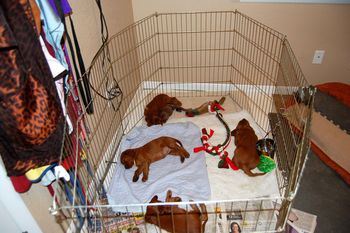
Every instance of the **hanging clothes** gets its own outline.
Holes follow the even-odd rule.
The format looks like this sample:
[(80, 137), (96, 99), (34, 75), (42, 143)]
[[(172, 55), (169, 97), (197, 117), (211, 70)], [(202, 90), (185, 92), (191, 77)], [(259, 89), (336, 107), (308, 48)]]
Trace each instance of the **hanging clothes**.
[(25, 175), (27, 179), (33, 183), (39, 183), (44, 186), (48, 186), (49, 185), (57, 179), (63, 178), (64, 180), (69, 181), (70, 177), (70, 176), (64, 167), (55, 163), (54, 164), (48, 165), (34, 169), (29, 170)]
[[(65, 87), (67, 87), (67, 82), (69, 73), (68, 70), (69, 68), (66, 59), (65, 54), (62, 47), (62, 39), (64, 32), (64, 26), (60, 19), (54, 11), (52, 5), (46, 0), (36, 0), (37, 4), (40, 9), (40, 17), (43, 23), (42, 28), (43, 28), (42, 35), (40, 39), (43, 51), (45, 55), (56, 83), (57, 92), (61, 102), (63, 113), (66, 117), (67, 124), (69, 129), (68, 132), (72, 134), (73, 128), (72, 123), (69, 117), (66, 112), (65, 99)], [(53, 55), (49, 52), (47, 47), (53, 48)], [(62, 76), (62, 69), (67, 71)], [(48, 42), (46, 44), (44, 40)], [(61, 77), (58, 76), (61, 75)]]
[(9, 176), (15, 175), (16, 176), (22, 175), (30, 169), (57, 162), (60, 156), (63, 139), (64, 119), (56, 89), (51, 72), (41, 48), (37, 33), (31, 8), (28, 1), (8, 0), (1, 0), (0, 3), (0, 153)]
[(43, 23), (43, 29), (45, 33), (47, 41), (52, 45), (55, 52), (55, 58), (60, 61), (60, 62), (68, 71), (68, 66), (66, 61), (65, 58), (61, 43), (64, 32), (64, 25), (61, 21), (61, 20), (55, 13), (51, 6), (47, 0), (36, 0), (41, 12), (41, 19)]
[(65, 101), (64, 84), (64, 78), (68, 75), (68, 71), (65, 68), (56, 58), (51, 55), (47, 47), (45, 45), (49, 43), (45, 43), (43, 37), (41, 36), (39, 37), (43, 52), (45, 56), (51, 71), (53, 78), (54, 78), (57, 91), (59, 98), (60, 98), (62, 110), (67, 122), (68, 128), (68, 133), (72, 133), (73, 129), (73, 126), (69, 116), (66, 111)]
[[(62, 8), (64, 15), (68, 15), (68, 14), (72, 13), (72, 9), (68, 1), (66, 0), (60, 0), (60, 4)], [(58, 17), (59, 15), (59, 13), (56, 6), (55, 1), (56, 0), (48, 0), (48, 1), (52, 7), (55, 12)]]

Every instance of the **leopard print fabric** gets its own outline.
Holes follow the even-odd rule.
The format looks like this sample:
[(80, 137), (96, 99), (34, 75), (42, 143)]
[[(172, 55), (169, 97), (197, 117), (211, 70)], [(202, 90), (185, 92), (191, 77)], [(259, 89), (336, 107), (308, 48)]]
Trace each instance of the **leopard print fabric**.
[(26, 0), (1, 0), (0, 11), (0, 152), (9, 176), (16, 175), (21, 175), (30, 169), (52, 163), (58, 161), (62, 147), (64, 119), (52, 75), (42, 50), (37, 34), (29, 2)]

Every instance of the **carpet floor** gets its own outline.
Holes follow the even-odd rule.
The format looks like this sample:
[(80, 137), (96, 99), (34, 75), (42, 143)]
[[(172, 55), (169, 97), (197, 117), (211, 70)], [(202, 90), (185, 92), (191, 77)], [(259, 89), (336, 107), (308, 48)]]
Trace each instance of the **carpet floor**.
[(343, 233), (350, 232), (350, 220), (349, 216), (350, 210), (350, 186), (345, 183), (336, 172), (335, 172), (327, 166), (310, 150), (309, 156), (306, 165), (299, 190), (294, 201), (293, 208), (295, 208), (312, 214), (317, 215), (317, 226), (315, 232), (318, 233)]

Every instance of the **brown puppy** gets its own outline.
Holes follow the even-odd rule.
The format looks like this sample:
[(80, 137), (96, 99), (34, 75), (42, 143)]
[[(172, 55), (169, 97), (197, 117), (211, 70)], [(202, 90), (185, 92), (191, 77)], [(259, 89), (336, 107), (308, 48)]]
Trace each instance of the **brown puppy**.
[(178, 110), (181, 109), (182, 104), (177, 98), (168, 96), (169, 95), (164, 94), (160, 94), (153, 98), (151, 102), (147, 104), (144, 111), (145, 121), (147, 122), (147, 126), (150, 126), (160, 124), (164, 124), (169, 118), (172, 114), (174, 109)]
[(127, 169), (131, 168), (135, 162), (137, 169), (133, 177), (133, 182), (136, 182), (139, 178), (139, 176), (142, 172), (143, 174), (142, 182), (148, 181), (149, 169), (150, 164), (156, 161), (160, 160), (164, 158), (169, 154), (179, 156), (182, 164), (184, 162), (185, 158), (189, 158), (189, 154), (183, 147), (180, 141), (176, 139), (169, 137), (160, 137), (149, 142), (143, 146), (133, 149), (129, 149), (122, 152), (120, 160), (125, 167)]
[[(205, 229), (206, 222), (208, 221), (208, 217), (206, 207), (204, 204), (200, 204), (200, 210), (196, 204), (191, 204), (192, 211), (187, 211), (184, 209), (180, 208), (176, 205), (148, 206), (145, 217), (145, 221), (149, 223), (154, 224), (167, 231), (173, 233), (204, 233)], [(180, 202), (182, 198), (178, 197), (173, 197), (170, 189), (167, 193), (166, 202)], [(162, 203), (159, 201), (157, 196), (154, 196), (150, 203)]]
[(251, 127), (249, 123), (246, 119), (242, 119), (238, 124), (236, 128), (230, 134), (235, 137), (234, 140), (236, 147), (234, 154), (233, 161), (237, 167), (241, 169), (249, 176), (256, 176), (263, 175), (266, 173), (252, 173), (251, 170), (257, 167), (260, 161), (259, 156), (256, 149), (256, 144), (258, 139), (254, 131)]

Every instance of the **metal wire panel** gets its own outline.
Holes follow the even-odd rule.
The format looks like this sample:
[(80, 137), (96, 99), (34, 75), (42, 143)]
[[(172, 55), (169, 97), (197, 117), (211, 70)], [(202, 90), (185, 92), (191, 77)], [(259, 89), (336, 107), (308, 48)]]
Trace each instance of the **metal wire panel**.
[(269, 126), (267, 118), (267, 114), (272, 111), (273, 105), (271, 95), (275, 87), (277, 76), (276, 76), (279, 66), (280, 57), (282, 46), (285, 36), (238, 12), (236, 16), (234, 50), (232, 81), (235, 87), (233, 94), (234, 99), (245, 109), (249, 110), (257, 122), (264, 130), (268, 131)]
[[(160, 93), (166, 93), (173, 96), (194, 98), (198, 97), (227, 96), (242, 108), (248, 110), (258, 124), (268, 135), (273, 136), (277, 144), (276, 169), (281, 196), (278, 200), (265, 199), (233, 200), (205, 204), (213, 209), (219, 206), (228, 213), (232, 213), (238, 205), (244, 219), (249, 216), (249, 226), (244, 226), (243, 230), (248, 231), (275, 232), (283, 228), (300, 179), (308, 148), (308, 138), (313, 100), (313, 90), (309, 89), (288, 41), (284, 35), (237, 11), (154, 14), (131, 25), (113, 36), (97, 53), (86, 75), (93, 92), (91, 104), (94, 104), (94, 113), (89, 115), (84, 111), (77, 120), (74, 135), (77, 140), (73, 140), (71, 135), (66, 135), (62, 162), (68, 159), (72, 165), (72, 183), (67, 186), (59, 182), (55, 188), (59, 208), (54, 208), (62, 211), (77, 229), (86, 230), (93, 226), (95, 231), (110, 231), (110, 226), (114, 220), (126, 217), (111, 212), (105, 195), (115, 170), (119, 146), (123, 136), (142, 121), (145, 105), (155, 96)], [(285, 118), (285, 110), (292, 104), (297, 103), (296, 93), (301, 90), (310, 91), (310, 98), (305, 108), (296, 108), (292, 118)], [(217, 222), (218, 213), (214, 211), (210, 213)], [(146, 205), (142, 205), (139, 215), (144, 214)], [(66, 197), (69, 190), (72, 195), (72, 200)], [(276, 207), (276, 202), (282, 202), (282, 207)], [(261, 226), (260, 221), (267, 221)], [(215, 228), (207, 231), (214, 232)], [(213, 226), (218, 226), (216, 221)]]
[[(214, 12), (210, 13), (184, 14), (158, 14), (159, 44), (161, 62), (160, 66), (162, 71), (160, 77), (163, 82), (180, 83), (179, 88), (184, 90), (186, 83), (194, 83), (194, 88), (198, 87), (200, 83), (229, 83), (230, 79), (229, 77), (231, 66), (232, 49), (234, 16), (234, 12)], [(219, 89), (214, 90), (219, 92)]]

